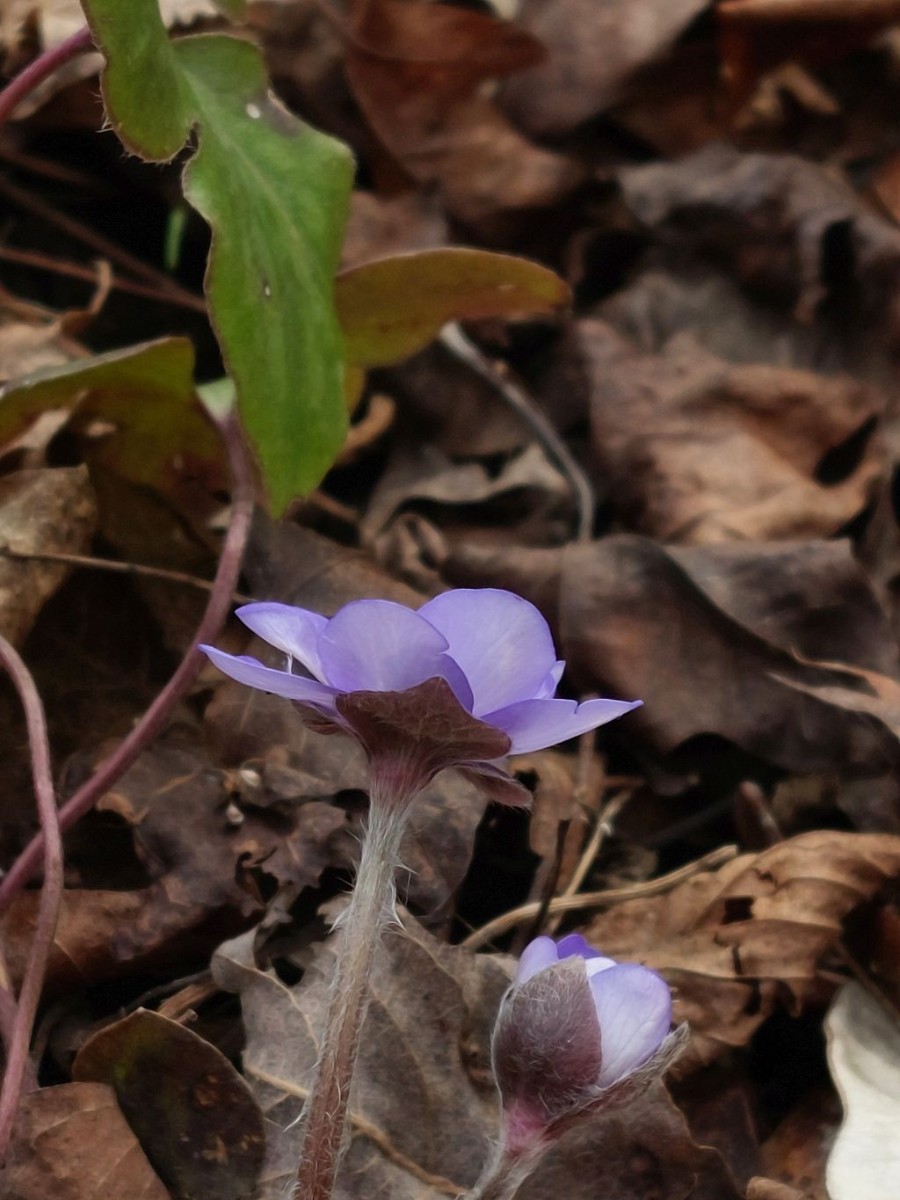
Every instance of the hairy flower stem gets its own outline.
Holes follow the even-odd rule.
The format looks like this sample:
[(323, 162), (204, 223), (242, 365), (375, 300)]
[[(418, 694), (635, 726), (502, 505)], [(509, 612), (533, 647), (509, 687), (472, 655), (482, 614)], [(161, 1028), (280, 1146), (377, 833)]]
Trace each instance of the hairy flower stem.
[(399, 797), (396, 784), (373, 764), (369, 819), (351, 902), (340, 918), (341, 932), (327, 1018), (314, 1082), (304, 1117), (304, 1134), (294, 1195), (297, 1200), (330, 1200), (344, 1146), (350, 1088), (368, 1001), (370, 973), (381, 938), (395, 911), (395, 872), (410, 805), (417, 789), (405, 789)]
[(20, 103), (41, 83), (69, 61), (88, 50), (94, 48), (93, 38), (89, 27), (85, 26), (58, 45), (46, 50), (16, 76), (0, 92), (0, 126), (6, 121)]
[(533, 1148), (525, 1152), (512, 1153), (505, 1144), (501, 1143), (476, 1184), (466, 1195), (461, 1200), (512, 1200), (521, 1186), (536, 1168), (544, 1152), (549, 1146), (539, 1140)]

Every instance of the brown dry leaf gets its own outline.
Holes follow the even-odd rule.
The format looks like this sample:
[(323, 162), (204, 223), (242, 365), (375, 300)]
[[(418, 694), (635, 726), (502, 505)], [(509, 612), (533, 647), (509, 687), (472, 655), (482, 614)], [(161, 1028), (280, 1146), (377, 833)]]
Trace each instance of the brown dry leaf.
[(371, 259), (446, 245), (448, 240), (447, 223), (434, 198), (412, 191), (400, 195), (384, 198), (357, 189), (352, 193), (349, 218), (344, 236), (341, 264), (342, 268), (356, 266)]
[(623, 202), (650, 240), (653, 249), (629, 284), (601, 307), (600, 314), (649, 352), (659, 352), (675, 333), (687, 331), (711, 352), (733, 362), (766, 362), (832, 374), (842, 371), (893, 391), (896, 347), (895, 297), (900, 270), (900, 230), (866, 206), (839, 173), (790, 154), (743, 153), (729, 145), (715, 144), (673, 163), (659, 162), (623, 169), (617, 176)]
[(170, 1194), (156, 1175), (117, 1104), (113, 1088), (97, 1083), (72, 1083), (43, 1089), (26, 1095), (21, 1102), (9, 1156), (0, 1173), (0, 1189), (6, 1200), (114, 1200), (171, 1200)]
[[(0, 477), (0, 550), (9, 550), (19, 555), (50, 553), (84, 554), (88, 551), (97, 521), (97, 507), (86, 466), (71, 468), (24, 470)], [(44, 604), (61, 586), (71, 569), (61, 564), (35, 559), (10, 558), (0, 555), (0, 633), (15, 645), (21, 644), (33, 625)]]
[(821, 471), (842, 449), (861, 439), (883, 412), (886, 400), (875, 390), (848, 377), (828, 378), (813, 373), (761, 365), (732, 365), (706, 352), (686, 335), (676, 338), (658, 355), (642, 354), (602, 321), (578, 321), (575, 336), (589, 391), (595, 470), (629, 527), (668, 542), (700, 544), (732, 540), (770, 540), (831, 535), (855, 518), (866, 505), (881, 467), (877, 444), (870, 438), (838, 481), (821, 479)]
[(696, 875), (662, 898), (635, 899), (597, 916), (582, 931), (589, 941), (613, 957), (637, 960), (663, 972), (673, 989), (676, 1019), (690, 1022), (693, 1045), (680, 1070), (711, 1061), (727, 1048), (744, 1045), (782, 999), (796, 1012), (811, 995), (822, 957), (840, 942), (844, 918), (900, 872), (900, 837), (817, 831), (791, 838), (757, 855), (743, 855), (714, 873)]
[(536, 37), (549, 49), (546, 62), (513, 78), (503, 88), (503, 105), (517, 123), (532, 135), (564, 134), (580, 123), (611, 106), (620, 96), (624, 85), (638, 68), (662, 55), (696, 16), (710, 7), (710, 0), (643, 0), (639, 5), (629, 0), (524, 0), (516, 21)]
[(114, 1090), (122, 1110), (158, 1174), (170, 1189), (174, 1200), (243, 1200), (252, 1192), (262, 1166), (264, 1146), (263, 1118), (244, 1080), (218, 1049), (181, 1025), (158, 1014), (141, 1009), (94, 1034), (80, 1050), (72, 1068), (75, 1081), (110, 1085)]
[[(499, 1000), (510, 979), (505, 966), (490, 956), (476, 956), (436, 940), (410, 920), (403, 929), (389, 933), (375, 969), (372, 1003), (363, 1033), (361, 1056), (351, 1100), (352, 1138), (335, 1194), (337, 1200), (431, 1200), (456, 1195), (474, 1182), (488, 1153), (497, 1118), (495, 1091), (489, 1064), (490, 1031)], [(296, 1165), (297, 1131), (284, 1129), (299, 1112), (311, 1074), (333, 960), (333, 938), (321, 945), (301, 984), (289, 989), (272, 973), (259, 970), (252, 961), (250, 933), (221, 948), (212, 966), (219, 985), (240, 994), (247, 1039), (243, 1069), (270, 1124), (269, 1159), (257, 1200), (279, 1200)], [(546, 1163), (521, 1195), (535, 1198), (561, 1194), (572, 1200), (594, 1200), (596, 1174), (602, 1166), (604, 1196), (612, 1200), (638, 1200), (657, 1193), (673, 1200), (739, 1200), (717, 1153), (693, 1145), (680, 1115), (663, 1095), (643, 1103), (617, 1122), (599, 1124), (573, 1146), (574, 1156)]]
[(522, 29), (464, 8), (398, 0), (357, 0), (348, 37), (344, 65), (351, 88), (369, 123), (386, 148), (422, 187), (436, 185), (447, 210), (466, 224), (488, 228), (503, 211), (545, 208), (569, 194), (584, 176), (574, 161), (533, 146), (504, 118), (494, 103), (478, 89), (485, 80), (530, 66), (543, 54), (539, 43)]
[(458, 547), (442, 566), (443, 578), (458, 585), (511, 587), (537, 604), (557, 629), (560, 648), (575, 679), (603, 695), (643, 699), (646, 705), (609, 731), (629, 738), (646, 753), (679, 756), (666, 765), (696, 779), (722, 767), (728, 753), (700, 735), (718, 735), (760, 759), (799, 773), (830, 771), (840, 778), (879, 777), (897, 763), (897, 738), (868, 719), (817, 699), (798, 704), (796, 687), (787, 687), (787, 678), (816, 687), (847, 686), (847, 675), (808, 660), (843, 661), (893, 676), (898, 674), (897, 652), (886, 619), (846, 542), (789, 543), (775, 546), (740, 543), (668, 551), (649, 540), (622, 534), (560, 551)]
[(390, 562), (391, 526), (402, 513), (420, 512), (438, 527), (453, 530), (453, 538), (477, 536), (479, 528), (496, 539), (534, 545), (553, 545), (565, 540), (573, 522), (571, 486), (549, 461), (541, 447), (534, 443), (512, 456), (497, 473), (478, 461), (455, 462), (429, 444), (399, 442), (373, 492), (360, 529), (362, 544), (372, 547), (379, 561)]

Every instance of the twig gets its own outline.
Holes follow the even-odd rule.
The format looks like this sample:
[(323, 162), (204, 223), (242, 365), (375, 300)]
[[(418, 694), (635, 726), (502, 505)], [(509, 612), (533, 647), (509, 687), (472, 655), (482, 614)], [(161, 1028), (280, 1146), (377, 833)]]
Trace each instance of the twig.
[(0, 126), (6, 122), (19, 104), (42, 82), (56, 72), (59, 68), (85, 51), (95, 47), (89, 27), (85, 26), (56, 46), (44, 51), (16, 76), (0, 93)]
[(15, 204), (92, 248), (95, 252), (158, 289), (160, 294), (171, 298), (172, 302), (206, 315), (207, 307), (204, 299), (182, 287), (166, 273), (149, 265), (70, 215), (63, 213), (27, 189), (21, 187), (4, 178), (0, 178), (0, 193)]
[[(237, 417), (231, 414), (217, 423), (228, 453), (234, 477), (231, 518), (208, 604), (189, 649), (171, 678), (129, 734), (60, 810), (60, 826), (64, 832), (77, 822), (132, 764), (160, 732), (173, 709), (192, 685), (204, 660), (196, 645), (215, 641), (230, 607), (251, 525), (254, 496), (253, 470)], [(39, 833), (21, 853), (0, 884), (0, 912), (5, 911), (13, 898), (33, 876), (43, 854), (43, 836)]]
[[(549, 914), (562, 913), (622, 903), (631, 899), (664, 893), (693, 875), (722, 866), (737, 856), (737, 846), (727, 845), (709, 853), (701, 858), (659, 878), (619, 888), (554, 898), (548, 907)], [(521, 923), (531, 920), (539, 910), (540, 900), (522, 905), (503, 914), (471, 933), (460, 944), (465, 947), (475, 949), (487, 944)]]
[[(184, 572), (123, 561), (61, 552), (39, 551), (17, 551), (14, 546), (0, 543), (0, 556), (16, 561), (44, 561), (126, 575), (134, 577), (160, 580), (211, 593), (216, 583)], [(231, 598), (235, 603), (248, 603), (252, 598), (236, 591)]]
[(588, 478), (553, 425), (523, 388), (512, 379), (505, 376), (464, 334), (457, 324), (448, 324), (441, 333), (440, 342), (452, 353), (459, 358), (495, 389), (538, 439), (549, 459), (555, 464), (566, 479), (572, 492), (577, 514), (576, 541), (590, 541), (593, 528), (595, 507), (594, 490)]
[[(53, 258), (36, 252), (6, 246), (0, 248), (0, 259), (21, 264), (33, 268), (95, 284), (97, 280), (97, 270), (83, 265)], [(163, 304), (185, 307), (193, 311), (206, 311), (199, 298), (188, 303), (183, 295), (174, 295), (157, 287), (113, 276), (110, 280), (110, 289), (139, 296)]]
[(60, 825), (54, 790), (45, 716), (39, 694), (31, 674), (14, 648), (0, 635), (0, 661), (10, 676), (20, 697), (26, 717), (35, 798), (42, 831), (40, 850), (43, 856), (44, 876), (36, 922), (13, 1020), (2, 1087), (0, 1091), (0, 1163), (5, 1158), (28, 1063), (29, 1044), (60, 909), (63, 886), (63, 861)]

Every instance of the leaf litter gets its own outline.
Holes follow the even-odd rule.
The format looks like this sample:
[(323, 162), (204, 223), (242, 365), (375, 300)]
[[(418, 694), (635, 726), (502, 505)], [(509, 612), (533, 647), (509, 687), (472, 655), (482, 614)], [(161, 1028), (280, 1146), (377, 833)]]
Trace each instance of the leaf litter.
[[(239, 584), (243, 594), (332, 613), (349, 599), (383, 597), (413, 605), (446, 586), (511, 587), (544, 611), (567, 663), (566, 695), (640, 697), (645, 706), (594, 743), (512, 760), (517, 780), (536, 794), (534, 819), (492, 806), (450, 771), (424, 797), (404, 852), (402, 923), (387, 936), (352, 1098), (352, 1140), (337, 1193), (344, 1198), (451, 1196), (475, 1182), (499, 1125), (489, 1054), (490, 1027), (523, 941), (541, 930), (580, 930), (603, 952), (661, 970), (692, 1042), (664, 1089), (563, 1146), (519, 1194), (610, 1197), (879, 1200), (898, 1165), (872, 1133), (894, 1095), (900, 985), (896, 965), (900, 824), (896, 322), (900, 236), (896, 228), (897, 42), (882, 13), (815, 4), (703, 3), (462, 5), (358, 0), (340, 18), (302, 0), (250, 4), (247, 15), (278, 93), (294, 117), (349, 143), (360, 164), (343, 251), (343, 320), (358, 372), (350, 397), (357, 431), (384, 400), (390, 414), (279, 520), (258, 511)], [(32, 1049), (38, 1089), (25, 1093), (2, 1185), (11, 1197), (277, 1197), (289, 1181), (339, 931), (328, 934), (356, 860), (366, 810), (364, 761), (350, 744), (308, 731), (288, 705), (204, 670), (153, 744), (66, 839), (66, 888)], [(47, 706), (60, 797), (66, 798), (119, 743), (188, 646), (228, 516), (228, 464), (192, 382), (222, 373), (209, 326), (177, 291), (199, 294), (205, 228), (179, 208), (174, 170), (144, 168), (96, 136), (96, 78), (71, 74), (63, 91), (41, 93), (0, 136), (5, 171), (81, 231), (7, 201), (0, 343), (0, 626), (33, 665)], [(11, 690), (3, 689), (4, 870), (34, 831), (24, 730)], [(56, 34), (78, 6), (22, 4), (0, 26), (11, 64)], [(3, 916), (4, 972), (21, 979), (35, 925), (38, 891), (25, 890)], [(153, 294), (114, 288), (93, 307), (88, 282), (64, 270), (98, 256), (83, 236), (121, 245), (112, 276)], [(578, 500), (539, 419), (561, 436), (593, 489), (592, 536), (577, 538)], [(476, 373), (449, 341), (425, 345), (446, 319), (460, 320), (497, 377)], [(184, 4), (165, 19), (225, 28), (210, 6)], [(477, 954), (459, 942), (504, 913), (514, 918)], [(256, 293), (246, 315), (255, 339), (273, 336)], [(509, 406), (503, 380), (522, 385), (536, 420)], [(259, 653), (234, 623), (221, 636), (228, 651)], [(179, 1097), (150, 1121), (146, 1088)], [(270, 386), (241, 362), (243, 391)], [(286, 394), (280, 423), (289, 448), (293, 400)], [(191, 1123), (187, 1149), (175, 1136), (177, 1110)], [(180, 49), (178, 61), (200, 78), (207, 67)], [(112, 194), (139, 219), (112, 219)], [(239, 1166), (232, 1121), (248, 1141)], [(331, 271), (339, 247), (319, 243)]]

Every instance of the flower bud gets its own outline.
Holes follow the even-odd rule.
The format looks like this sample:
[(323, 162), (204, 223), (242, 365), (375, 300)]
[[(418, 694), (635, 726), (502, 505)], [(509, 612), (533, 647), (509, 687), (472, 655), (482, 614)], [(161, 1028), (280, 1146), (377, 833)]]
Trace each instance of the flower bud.
[(502, 1099), (506, 1148), (509, 1154), (525, 1153), (554, 1140), (575, 1121), (612, 1104), (629, 1102), (661, 1075), (679, 1053), (686, 1036), (686, 1026), (670, 1035), (671, 995), (664, 978), (648, 968), (603, 957), (576, 933), (557, 942), (540, 936), (525, 949), (513, 984), (503, 999), (494, 1032), (492, 1050), (494, 1070)]

